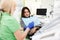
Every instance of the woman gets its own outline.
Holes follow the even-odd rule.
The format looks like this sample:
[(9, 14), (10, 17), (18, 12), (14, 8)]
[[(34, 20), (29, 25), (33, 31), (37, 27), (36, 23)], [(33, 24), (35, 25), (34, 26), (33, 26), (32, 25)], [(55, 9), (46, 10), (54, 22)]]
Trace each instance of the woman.
[[(34, 22), (34, 25), (30, 31), (28, 35), (30, 35), (27, 37), (32, 36), (37, 31), (37, 29), (39, 29), (40, 27), (36, 27), (37, 25), (35, 25), (36, 24), (36, 22), (35, 23), (33, 18), (37, 18), (33, 16), (30, 16), (31, 13), (28, 7), (24, 7), (22, 8), (22, 13), (21, 14), (22, 14), (22, 19), (21, 19), (22, 21), (21, 21), (21, 24), (23, 26), (24, 30), (24, 31), (26, 26), (28, 26), (30, 22)], [(39, 23), (37, 23), (39, 25), (40, 24), (40, 21), (37, 21), (37, 22), (39, 22)], [(37, 19), (38, 20), (38, 19)], [(36, 20), (35, 21), (36, 21)], [(35, 27), (34, 26), (35, 26)]]
[(28, 26), (23, 34), (20, 32), (20, 26), (19, 28), (20, 24), (18, 24), (18, 22), (10, 15), (14, 12), (16, 5), (16, 4), (14, 0), (1, 0), (1, 3), (0, 8), (1, 6), (0, 15), (0, 39), (3, 40), (24, 40), (24, 39), (32, 27), (29, 25), (29, 28)]

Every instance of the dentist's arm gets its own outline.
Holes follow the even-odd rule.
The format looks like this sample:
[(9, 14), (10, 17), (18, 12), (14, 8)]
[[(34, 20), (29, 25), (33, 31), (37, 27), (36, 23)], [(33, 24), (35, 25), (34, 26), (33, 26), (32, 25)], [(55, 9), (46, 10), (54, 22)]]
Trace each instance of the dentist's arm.
[(17, 30), (14, 34), (17, 40), (24, 40), (24, 39), (27, 35), (30, 29), (28, 27), (23, 34), (19, 31), (21, 30)]
[(17, 40), (24, 40), (24, 39), (27, 35), (31, 28), (32, 29), (34, 26), (34, 22), (33, 22), (29, 23), (29, 24), (26, 28), (25, 26), (25, 30), (23, 34), (21, 34), (20, 30), (17, 30), (14, 34)]

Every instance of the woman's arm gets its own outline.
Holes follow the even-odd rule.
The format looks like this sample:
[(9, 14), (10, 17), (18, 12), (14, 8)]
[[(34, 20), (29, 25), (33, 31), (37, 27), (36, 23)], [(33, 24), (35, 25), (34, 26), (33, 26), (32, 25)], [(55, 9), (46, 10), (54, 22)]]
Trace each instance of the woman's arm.
[(35, 33), (37, 28), (35, 26), (34, 28), (30, 30), (29, 34), (31, 34)]
[(23, 34), (19, 31), (21, 30), (17, 30), (14, 34), (17, 40), (24, 40), (24, 39), (27, 35), (30, 30), (28, 27)]

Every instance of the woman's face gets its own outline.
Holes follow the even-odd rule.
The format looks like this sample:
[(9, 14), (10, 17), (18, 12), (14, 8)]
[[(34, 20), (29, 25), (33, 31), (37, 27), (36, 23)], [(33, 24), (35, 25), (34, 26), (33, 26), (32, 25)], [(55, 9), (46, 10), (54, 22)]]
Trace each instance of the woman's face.
[(30, 12), (26, 9), (24, 11), (24, 15), (25, 17), (29, 17), (30, 16)]

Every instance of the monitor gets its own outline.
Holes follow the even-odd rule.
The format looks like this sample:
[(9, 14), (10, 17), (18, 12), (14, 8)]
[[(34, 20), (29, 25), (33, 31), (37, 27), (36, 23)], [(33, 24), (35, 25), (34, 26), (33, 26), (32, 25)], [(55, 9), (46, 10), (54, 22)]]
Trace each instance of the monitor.
[(47, 11), (48, 10), (44, 8), (42, 9), (37, 9), (36, 12), (37, 15), (41, 15), (46, 16)]

